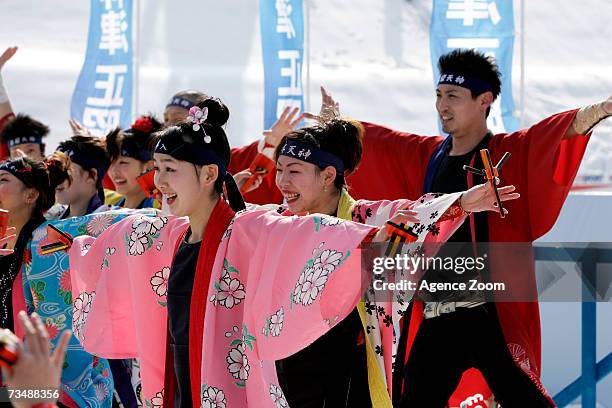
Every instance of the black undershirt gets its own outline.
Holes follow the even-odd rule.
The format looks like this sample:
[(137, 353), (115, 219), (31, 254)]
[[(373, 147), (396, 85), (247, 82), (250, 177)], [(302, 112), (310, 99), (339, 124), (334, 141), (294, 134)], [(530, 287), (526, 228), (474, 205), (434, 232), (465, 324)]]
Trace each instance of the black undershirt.
[(295, 408), (317, 408), (326, 407), (349, 408), (371, 407), (371, 400), (369, 392), (365, 343), (358, 344), (358, 338), (363, 331), (363, 327), (356, 308), (351, 314), (328, 332), (306, 348), (291, 356), (276, 362), (277, 372), (279, 383), (290, 407)]
[[(445, 155), (434, 177), (431, 190), (423, 193), (433, 192), (438, 193), (452, 193), (467, 190), (467, 171), (463, 169), (463, 165), (470, 165), (478, 169), (483, 169), (483, 164), (478, 150), (487, 148), (491, 137), (490, 132), (472, 151), (464, 155), (454, 156)], [(404, 320), (398, 344), (396, 360), (403, 366), (406, 357), (405, 353), (407, 345), (410, 323), (409, 318), (412, 312), (412, 302), (405, 314), (408, 318)], [(486, 243), (488, 239), (488, 224), (486, 212), (473, 213), (475, 228), (476, 241)], [(446, 242), (464, 243), (471, 246), (471, 232), (470, 221), (468, 218)], [(398, 401), (402, 394), (404, 374), (404, 368), (393, 370), (393, 394), (392, 398), (394, 402)], [(427, 271), (424, 278), (434, 280), (439, 279), (436, 272)], [(485, 180), (474, 174), (473, 179), (473, 185), (481, 183)], [(443, 254), (447, 249), (443, 246), (437, 254)], [(470, 163), (473, 156), (475, 161)], [(450, 294), (443, 293), (446, 297)], [(468, 248), (462, 250), (468, 252)], [(469, 256), (473, 256), (471, 250)], [(421, 297), (421, 293), (415, 295)]]
[[(467, 173), (463, 168), (464, 165), (470, 165), (481, 170), (483, 166), (479, 151), (487, 146), (489, 140), (487, 136), (483, 141), (467, 154), (454, 156), (447, 155), (443, 157), (432, 185), (432, 192), (439, 193), (453, 193), (468, 190)], [(436, 256), (443, 259), (447, 257), (455, 258), (459, 257), (470, 258), (474, 257), (470, 223), (468, 218), (447, 241), (447, 245), (442, 246)], [(429, 282), (467, 282), (471, 279), (479, 279), (479, 273), (475, 271), (467, 272), (460, 274), (450, 271), (431, 269), (426, 272), (424, 278)], [(478, 294), (473, 291), (456, 292), (446, 291), (438, 291), (434, 293), (428, 292), (419, 292), (418, 297), (422, 300), (428, 302), (455, 301), (475, 301), (474, 297)], [(474, 219), (477, 242), (488, 242), (487, 212), (474, 213)], [(474, 185), (480, 184), (485, 180), (474, 174), (473, 179)], [(470, 163), (474, 156), (474, 164)]]
[(189, 364), (189, 327), (190, 305), (197, 263), (201, 242), (193, 243), (186, 242), (191, 234), (189, 230), (183, 241), (180, 245), (174, 259), (168, 281), (167, 301), (169, 324), (170, 339), (174, 357), (174, 366), (177, 384), (174, 402), (174, 407), (191, 407), (192, 403)]

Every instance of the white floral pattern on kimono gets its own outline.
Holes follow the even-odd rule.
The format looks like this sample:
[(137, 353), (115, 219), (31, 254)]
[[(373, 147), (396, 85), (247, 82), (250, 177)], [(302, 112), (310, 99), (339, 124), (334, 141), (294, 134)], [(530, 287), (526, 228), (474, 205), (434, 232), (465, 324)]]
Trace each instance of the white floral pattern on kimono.
[[(360, 244), (372, 231), (372, 227), (347, 221), (337, 222), (326, 216), (281, 216), (277, 211), (256, 210), (242, 212), (234, 217), (230, 234), (225, 234), (218, 247), (210, 277), (203, 328), (201, 372), (201, 406), (254, 407), (286, 407), (287, 403), (279, 387), (274, 362), (296, 353), (326, 333), (352, 311), (362, 296), (362, 280)], [(114, 266), (93, 278), (83, 279), (92, 263), (100, 263), (104, 256), (104, 248), (120, 246), (122, 239), (129, 239), (134, 229), (135, 217), (129, 217), (109, 228), (97, 239), (77, 239), (71, 250), (73, 288), (74, 296), (96, 290), (96, 299), (83, 327), (85, 350), (110, 358), (140, 358), (144, 399), (150, 402), (163, 387), (163, 373), (168, 312), (157, 303), (159, 296), (151, 287), (151, 277), (170, 263), (177, 241), (187, 227), (185, 219), (169, 217), (164, 228), (153, 234), (143, 228), (150, 238), (142, 254), (117, 251)], [(431, 207), (443, 211), (451, 204), (448, 198)], [(86, 257), (81, 257), (81, 247), (88, 244), (92, 245)], [(159, 239), (165, 243), (159, 252), (154, 245)]]

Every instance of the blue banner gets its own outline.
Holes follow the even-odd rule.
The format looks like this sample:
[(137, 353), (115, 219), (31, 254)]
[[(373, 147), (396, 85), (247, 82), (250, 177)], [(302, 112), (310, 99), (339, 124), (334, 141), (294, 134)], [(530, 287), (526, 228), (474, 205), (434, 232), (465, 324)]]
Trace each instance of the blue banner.
[(71, 117), (79, 121), (94, 134), (101, 135), (118, 126), (125, 127), (131, 125), (133, 82), (132, 53), (132, 0), (91, 0), (91, 11), (88, 42), (85, 61), (76, 85), (71, 104)]
[(489, 129), (495, 133), (510, 132), (518, 129), (519, 121), (515, 114), (515, 107), (512, 95), (512, 65), (514, 38), (514, 22), (513, 5), (511, 0), (433, 0), (433, 6), (430, 33), (430, 47), (435, 83), (436, 85), (440, 75), (437, 69), (437, 63), (440, 56), (458, 48), (473, 48), (495, 57), (501, 73), (502, 87), (500, 97), (493, 103), (488, 120)]
[(303, 59), (304, 26), (303, 5), (302, 0), (260, 0), (260, 21), (265, 80), (264, 128), (269, 129), (286, 107), (299, 107), (303, 111), (302, 65)]

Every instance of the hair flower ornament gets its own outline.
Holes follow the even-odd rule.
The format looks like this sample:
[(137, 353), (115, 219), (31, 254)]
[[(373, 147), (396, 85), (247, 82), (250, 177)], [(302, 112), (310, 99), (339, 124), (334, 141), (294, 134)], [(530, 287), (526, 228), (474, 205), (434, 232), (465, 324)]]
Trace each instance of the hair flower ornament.
[(211, 143), (211, 136), (207, 135), (204, 129), (203, 125), (206, 120), (208, 116), (208, 110), (207, 106), (202, 109), (197, 106), (194, 106), (190, 108), (188, 116), (189, 121), (193, 123), (192, 127), (194, 131), (198, 131), (202, 129), (204, 136), (204, 143)]
[(132, 129), (145, 133), (150, 133), (153, 129), (154, 125), (152, 120), (148, 117), (144, 116), (140, 116), (131, 126), (131, 130)]

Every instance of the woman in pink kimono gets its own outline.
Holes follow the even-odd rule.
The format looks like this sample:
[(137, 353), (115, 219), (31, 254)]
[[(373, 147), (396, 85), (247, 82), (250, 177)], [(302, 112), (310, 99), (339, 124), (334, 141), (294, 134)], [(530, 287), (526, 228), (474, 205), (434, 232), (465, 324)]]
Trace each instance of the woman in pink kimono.
[[(324, 215), (287, 217), (264, 209), (234, 212), (245, 206), (226, 168), (231, 151), (222, 127), (229, 115), (226, 106), (216, 99), (210, 99), (191, 109), (190, 122), (164, 129), (155, 148), (156, 184), (164, 196), (172, 216), (134, 214), (111, 226), (97, 238), (77, 238), (70, 253), (74, 302), (73, 329), (87, 351), (108, 358), (140, 358), (144, 398), (147, 406), (260, 407), (286, 407), (287, 403), (276, 374), (275, 362), (298, 352), (326, 333), (353, 311), (362, 294), (360, 246), (364, 241), (381, 242), (388, 237), (386, 231)], [(421, 215), (414, 211), (398, 210), (392, 222), (418, 222), (423, 215), (436, 222), (459, 197), (459, 193), (437, 199)]]
[[(408, 305), (408, 301), (395, 303), (369, 301), (365, 298), (346, 318), (326, 334), (298, 353), (276, 363), (279, 381), (290, 406), (295, 407), (391, 407), (391, 364), (395, 349), (394, 325), (399, 323), (399, 318)], [(401, 208), (410, 208), (422, 213), (431, 204), (435, 195), (426, 195), (414, 202), (408, 200), (382, 201), (353, 200), (348, 193), (345, 179), (358, 165), (361, 159), (363, 128), (359, 122), (340, 119), (331, 119), (317, 125), (292, 132), (283, 139), (276, 151), (277, 174), (276, 183), (286, 200), (287, 205), (280, 208), (283, 214), (319, 213), (380, 227)], [(465, 219), (468, 212), (496, 210), (494, 190), (487, 184), (483, 184), (466, 191), (437, 222), (414, 226), (414, 230), (425, 232), (425, 241), (445, 241)], [(512, 185), (499, 189), (503, 201), (519, 198)]]

